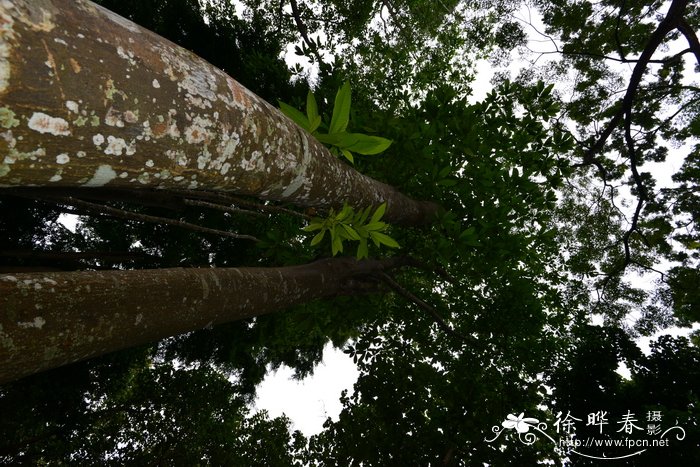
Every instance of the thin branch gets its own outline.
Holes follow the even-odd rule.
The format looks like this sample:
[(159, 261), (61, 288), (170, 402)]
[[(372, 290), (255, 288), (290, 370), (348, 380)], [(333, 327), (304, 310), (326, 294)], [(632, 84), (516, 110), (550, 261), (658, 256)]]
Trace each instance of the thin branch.
[(245, 200), (231, 195), (216, 192), (200, 191), (187, 191), (167, 190), (168, 192), (189, 198), (195, 198), (222, 202), (228, 204), (233, 204), (263, 211), (280, 214), (287, 214), (309, 220), (313, 217), (300, 212), (274, 205), (268, 205), (252, 201)]
[(232, 238), (259, 241), (256, 237), (248, 235), (244, 235), (221, 230), (208, 228), (176, 219), (148, 215), (120, 209), (104, 205), (81, 200), (70, 196), (67, 197), (42, 195), (35, 195), (25, 192), (13, 192), (11, 194), (24, 197), (67, 204), (84, 209), (86, 211), (98, 214), (105, 214), (120, 218), (145, 222), (172, 225), (190, 230), (213, 234)]
[(591, 165), (595, 166), (597, 169), (601, 178), (604, 183), (607, 181), (607, 171), (597, 156), (590, 157), (587, 157), (587, 154), (582, 162), (576, 164), (572, 164), (570, 168), (578, 168), (585, 167)]
[(667, 118), (662, 121), (659, 125), (652, 129), (645, 131), (640, 131), (640, 133), (646, 136), (653, 135), (660, 131), (664, 127), (670, 124), (677, 116), (683, 112), (689, 107), (699, 102), (700, 102), (700, 99), (693, 99), (679, 106), (675, 112)]
[(394, 8), (389, 0), (382, 0), (382, 5), (386, 7), (389, 14), (392, 18), (395, 18), (396, 16), (396, 12)]
[[(559, 54), (563, 55), (582, 56), (614, 61), (621, 63), (637, 63), (640, 58), (630, 59), (624, 58), (624, 59), (602, 54), (592, 53), (593, 52), (571, 51), (566, 51), (560, 50), (555, 44), (556, 50), (552, 51), (538, 51), (527, 48), (528, 50), (534, 53), (542, 55)], [(651, 59), (647, 61), (647, 63), (656, 64), (666, 64), (674, 62), (687, 53), (692, 52), (691, 48), (688, 48), (672, 56), (662, 59)]]
[(232, 238), (259, 241), (255, 236), (240, 234), (201, 226), (176, 219), (147, 215), (119, 209), (104, 205), (88, 202), (70, 197), (62, 199), (58, 197), (58, 201), (84, 208), (89, 211), (95, 212), (99, 214), (106, 213), (117, 217), (146, 222), (157, 223), (176, 226), (190, 230), (202, 232)]
[(266, 215), (261, 213), (245, 209), (237, 208), (229, 206), (204, 201), (188, 199), (184, 199), (183, 201), (185, 205), (203, 207), (238, 214), (243, 214), (256, 216), (263, 217), (267, 217)]
[(625, 257), (623, 262), (618, 271), (618, 273), (623, 271), (629, 265), (631, 260), (630, 241), (631, 234), (638, 230), (638, 223), (641, 212), (645, 202), (648, 198), (647, 192), (637, 168), (636, 153), (636, 149), (634, 146), (634, 141), (631, 136), (630, 126), (631, 116), (631, 111), (626, 118), (625, 131), (625, 138), (630, 159), (630, 164), (633, 175), (633, 179), (638, 191), (637, 201), (637, 205), (629, 228), (623, 236), (623, 242), (625, 253)]
[(431, 315), (440, 328), (450, 335), (459, 339), (467, 343), (473, 343), (475, 339), (464, 335), (456, 331), (451, 327), (445, 321), (434, 308), (404, 288), (385, 272), (378, 272), (377, 275), (393, 290), (400, 295)]

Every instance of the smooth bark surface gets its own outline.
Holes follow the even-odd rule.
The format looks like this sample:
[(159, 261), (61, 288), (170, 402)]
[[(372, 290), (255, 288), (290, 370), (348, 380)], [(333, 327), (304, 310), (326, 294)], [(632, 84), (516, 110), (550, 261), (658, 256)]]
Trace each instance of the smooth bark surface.
[(373, 284), (362, 280), (369, 275), (401, 265), (400, 259), (358, 261), (349, 257), (323, 260), (301, 266), (274, 268), (211, 268), (22, 273), (0, 275), (0, 384), (37, 372), (95, 356), (218, 324), (283, 310), (291, 306), (321, 298), (374, 290)]
[(414, 201), (387, 185), (361, 175), (329, 153), (321, 144), (279, 112), (218, 69), (188, 51), (99, 6), (84, 0), (1, 0), (0, 5), (0, 186), (106, 187), (135, 189), (153, 187), (193, 190), (219, 190), (318, 207), (339, 206), (345, 201), (358, 208), (388, 202), (386, 220), (399, 223), (418, 224), (433, 220), (436, 204)]

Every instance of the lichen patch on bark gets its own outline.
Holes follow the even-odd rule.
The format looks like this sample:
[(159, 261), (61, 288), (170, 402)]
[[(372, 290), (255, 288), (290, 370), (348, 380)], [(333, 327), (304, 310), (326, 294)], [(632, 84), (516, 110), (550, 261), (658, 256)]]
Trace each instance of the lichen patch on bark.
[(34, 112), (29, 120), (27, 124), (29, 128), (40, 133), (46, 133), (58, 136), (67, 136), (71, 134), (69, 123), (61, 117), (53, 117), (42, 112)]
[[(3, 105), (0, 109), (0, 127), (8, 130), (0, 140), (0, 174), (3, 186), (41, 185), (72, 186), (104, 186), (127, 188), (163, 188), (221, 190), (309, 206), (329, 207), (346, 201), (357, 208), (388, 202), (387, 220), (421, 221), (436, 208), (415, 202), (386, 185), (361, 175), (329, 153), (327, 149), (274, 108), (221, 71), (195, 55), (134, 24), (84, 0), (18, 0), (14, 2), (0, 1), (0, 93)], [(31, 90), (21, 83), (32, 83)]]

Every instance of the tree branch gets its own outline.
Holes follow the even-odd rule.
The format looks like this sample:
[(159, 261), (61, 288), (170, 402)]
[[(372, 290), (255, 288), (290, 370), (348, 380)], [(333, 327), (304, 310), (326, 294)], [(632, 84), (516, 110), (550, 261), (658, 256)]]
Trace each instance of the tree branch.
[(296, 0), (289, 0), (292, 11), (292, 13), (297, 29), (302, 37), (304, 41), (314, 55), (320, 67), (323, 62), (322, 60), (316, 44), (309, 38), (308, 34), (308, 30), (300, 15), (299, 7)]
[[(555, 51), (538, 51), (529, 49), (531, 52), (542, 55), (559, 54), (566, 56), (582, 56), (614, 61), (621, 63), (637, 63), (640, 59), (617, 58), (612, 56), (590, 52), (574, 51), (567, 51), (561, 50), (555, 45)], [(692, 52), (692, 49), (687, 48), (672, 56), (662, 59), (651, 59), (646, 63), (661, 64), (665, 64), (670, 63), (678, 59), (687, 53)]]
[(148, 215), (120, 209), (104, 205), (77, 199), (71, 196), (63, 197), (37, 194), (33, 195), (28, 192), (17, 192), (10, 190), (10, 193), (22, 197), (29, 197), (29, 198), (68, 204), (98, 214), (105, 214), (120, 218), (153, 223), (172, 225), (190, 230), (228, 237), (232, 238), (259, 241), (256, 237), (248, 235), (244, 235), (231, 232), (208, 228), (176, 219)]
[(223, 193), (207, 191), (186, 191), (168, 190), (168, 192), (189, 198), (195, 198), (221, 202), (228, 204), (234, 204), (247, 207), (253, 209), (279, 214), (289, 214), (303, 219), (310, 220), (311, 216), (289, 209), (278, 206), (259, 203), (260, 202), (249, 201), (238, 197)]
[(409, 291), (404, 288), (399, 284), (390, 276), (387, 273), (379, 271), (376, 275), (393, 290), (400, 295), (431, 315), (440, 328), (450, 335), (459, 339), (467, 343), (473, 343), (475, 339), (466, 336), (454, 330), (437, 312), (434, 308)]
[(584, 163), (593, 164), (597, 154), (603, 149), (608, 138), (621, 121), (627, 112), (631, 109), (637, 90), (647, 66), (656, 50), (662, 42), (665, 36), (672, 30), (678, 27), (678, 23), (682, 21), (682, 15), (689, 0), (673, 0), (667, 14), (653, 33), (644, 48), (634, 68), (627, 87), (627, 90), (618, 110), (610, 120), (601, 134), (584, 156)]
[(231, 213), (251, 215), (261, 217), (266, 217), (266, 215), (261, 213), (245, 209), (237, 208), (229, 206), (204, 201), (188, 199), (184, 199), (183, 201), (185, 205), (203, 207), (222, 211)]
[(677, 28), (685, 37), (689, 44), (690, 48), (695, 56), (699, 67), (700, 65), (700, 41), (697, 36), (695, 32), (692, 28), (683, 17), (679, 19)]

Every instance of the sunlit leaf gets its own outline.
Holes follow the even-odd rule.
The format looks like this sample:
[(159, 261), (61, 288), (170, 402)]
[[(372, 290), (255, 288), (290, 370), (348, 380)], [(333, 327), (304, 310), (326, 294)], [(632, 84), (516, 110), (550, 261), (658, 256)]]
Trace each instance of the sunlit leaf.
[(386, 201), (379, 206), (378, 207), (374, 213), (371, 218), (370, 223), (371, 224), (377, 223), (383, 216), (386, 210), (387, 205)]
[(354, 240), (359, 240), (361, 239), (358, 233), (351, 227), (346, 224), (341, 224), (341, 226), (345, 231), (346, 232), (349, 239)]
[(374, 155), (383, 152), (392, 144), (391, 140), (385, 138), (355, 133), (347, 133), (352, 137), (347, 140), (353, 144), (344, 146), (346, 149), (364, 155)]
[(323, 230), (316, 234), (309, 245), (314, 246), (321, 242), (325, 236), (326, 230)]
[(279, 101), (278, 102), (281, 110), (285, 115), (291, 119), (300, 126), (308, 131), (309, 131), (310, 125), (309, 121), (305, 115), (298, 110), (283, 102)]
[(307, 116), (309, 121), (312, 122), (318, 117), (320, 118), (316, 101), (314, 94), (310, 90), (307, 95)]
[(335, 99), (333, 113), (329, 129), (329, 134), (337, 133), (345, 131), (349, 122), (349, 118), (351, 102), (351, 89), (349, 84), (347, 81), (338, 91)]
[(341, 151), (345, 158), (349, 160), (352, 163), (354, 163), (354, 158), (352, 154), (349, 150), (345, 149), (341, 149)]
[(371, 232), (370, 235), (372, 238), (380, 243), (385, 245), (391, 248), (399, 248), (399, 244), (393, 239), (387, 235), (380, 232)]

